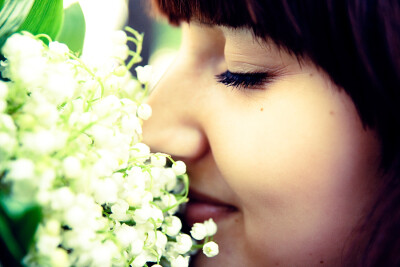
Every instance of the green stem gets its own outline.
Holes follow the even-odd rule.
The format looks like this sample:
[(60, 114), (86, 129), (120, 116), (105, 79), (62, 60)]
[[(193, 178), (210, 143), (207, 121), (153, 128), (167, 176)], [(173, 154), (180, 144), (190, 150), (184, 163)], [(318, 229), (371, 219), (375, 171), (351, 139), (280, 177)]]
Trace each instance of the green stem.
[(46, 34), (38, 34), (34, 36), (39, 39), (39, 38), (43, 38), (47, 40), (50, 44), (52, 41), (51, 37)]
[(135, 36), (134, 37), (128, 37), (128, 41), (129, 41), (133, 42), (136, 46), (136, 50), (135, 53), (134, 53), (126, 66), (128, 70), (130, 70), (134, 64), (138, 63), (142, 60), (141, 59), (140, 55), (142, 51), (143, 35), (144, 34), (141, 34), (135, 30), (129, 27), (125, 27), (125, 30)]
[(197, 245), (192, 245), (191, 250), (195, 250), (203, 248), (204, 245), (202, 244), (195, 244)]
[(71, 53), (68, 53), (69, 57), (75, 60), (81, 64), (76, 66), (78, 66), (82, 68), (88, 72), (92, 77), (93, 78), (100, 84), (101, 90), (101, 98), (104, 94), (105, 89), (103, 84), (99, 78), (90, 70), (80, 58), (76, 56)]

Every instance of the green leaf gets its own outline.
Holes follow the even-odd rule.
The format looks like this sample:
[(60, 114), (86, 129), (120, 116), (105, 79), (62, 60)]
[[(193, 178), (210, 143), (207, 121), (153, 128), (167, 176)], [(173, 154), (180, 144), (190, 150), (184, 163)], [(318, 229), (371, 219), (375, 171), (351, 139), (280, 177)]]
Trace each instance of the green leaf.
[(42, 218), (42, 215), (40, 207), (36, 205), (32, 205), (22, 206), (18, 203), (14, 203), (10, 197), (0, 196), (0, 240), (6, 247), (6, 251), (2, 252), (5, 257), (13, 257), (16, 262), (21, 262), (22, 258), (27, 254), (29, 248), (32, 243), (38, 225)]
[(12, 223), (10, 219), (6, 214), (4, 209), (2, 205), (0, 205), (0, 238), (3, 243), (7, 246), (8, 253), (6, 254), (10, 254), (16, 259), (18, 259), (22, 258), (23, 254), (22, 250), (11, 230), (11, 225)]
[(5, 40), (12, 34), (17, 31), (19, 27), (20, 27), (27, 17), (34, 3), (34, 0), (17, 0), (19, 1), (11, 0), (3, 0), (0, 12), (0, 48), (4, 44)]
[(74, 52), (80, 54), (83, 48), (86, 28), (84, 14), (81, 7), (79, 3), (74, 3), (64, 10), (64, 20), (60, 31), (58, 35), (55, 40), (59, 42), (64, 43)]
[(63, 0), (36, 0), (33, 5), (26, 19), (19, 28), (18, 31), (26, 31), (30, 32), (35, 35), (38, 34), (47, 34), (51, 39), (55, 39), (61, 27), (63, 19)]
[(25, 254), (27, 253), (29, 248), (32, 243), (38, 226), (42, 218), (42, 214), (40, 206), (32, 206), (26, 210), (22, 216), (15, 221), (15, 227), (13, 227), (14, 232), (19, 242), (20, 243)]

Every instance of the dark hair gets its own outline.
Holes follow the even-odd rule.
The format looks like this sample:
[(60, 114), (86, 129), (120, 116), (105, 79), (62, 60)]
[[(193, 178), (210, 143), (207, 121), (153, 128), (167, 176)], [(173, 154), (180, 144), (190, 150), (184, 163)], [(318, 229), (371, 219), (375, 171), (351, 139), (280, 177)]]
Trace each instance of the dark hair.
[(381, 164), (382, 176), (385, 177), (384, 185), (376, 202), (361, 228), (369, 233), (364, 245), (360, 247), (358, 264), (362, 266), (389, 266), (400, 265), (400, 163), (400, 1), (396, 0), (226, 0), (153, 0), (156, 9), (167, 17), (172, 24), (178, 24), (182, 21), (198, 20), (202, 22), (233, 27), (247, 27), (258, 37), (271, 39), (279, 46), (301, 59), (309, 58), (317, 66), (325, 71), (339, 88), (343, 88), (353, 101), (365, 128), (370, 128), (375, 130), (381, 142)]

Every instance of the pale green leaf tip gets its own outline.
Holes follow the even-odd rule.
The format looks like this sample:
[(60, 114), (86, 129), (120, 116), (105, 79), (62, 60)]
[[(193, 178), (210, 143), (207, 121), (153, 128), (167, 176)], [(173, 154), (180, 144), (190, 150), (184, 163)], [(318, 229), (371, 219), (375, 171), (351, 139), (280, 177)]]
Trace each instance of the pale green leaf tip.
[(61, 28), (55, 40), (64, 43), (75, 53), (80, 54), (83, 48), (86, 29), (86, 26), (84, 14), (80, 5), (78, 2), (77, 2), (64, 9), (64, 18), (62, 23)]

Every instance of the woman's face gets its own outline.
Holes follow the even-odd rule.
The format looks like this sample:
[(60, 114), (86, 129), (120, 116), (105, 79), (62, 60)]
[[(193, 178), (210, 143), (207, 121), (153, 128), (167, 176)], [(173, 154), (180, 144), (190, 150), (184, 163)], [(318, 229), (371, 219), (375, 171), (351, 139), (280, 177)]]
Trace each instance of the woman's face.
[[(349, 236), (373, 197), (378, 161), (379, 146), (373, 132), (364, 129), (351, 100), (344, 91), (334, 86), (324, 73), (307, 61), (301, 63), (293, 56), (270, 43), (254, 39), (250, 31), (202, 25), (194, 22), (183, 26), (183, 41), (178, 56), (156, 87), (149, 100), (154, 115), (144, 124), (144, 141), (154, 150), (168, 153), (177, 159), (184, 160), (187, 165), (193, 202), (189, 203), (186, 216), (188, 222), (202, 221), (211, 216), (217, 221), (218, 229), (215, 239), (220, 246), (220, 253), (217, 257), (208, 259), (203, 254), (195, 258), (194, 266), (338, 266), (346, 244), (351, 244)], [(238, 73), (274, 73), (274, 78), (265, 84), (244, 88), (230, 87), (218, 82), (215, 76), (227, 71)]]

